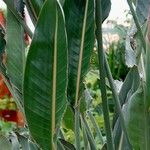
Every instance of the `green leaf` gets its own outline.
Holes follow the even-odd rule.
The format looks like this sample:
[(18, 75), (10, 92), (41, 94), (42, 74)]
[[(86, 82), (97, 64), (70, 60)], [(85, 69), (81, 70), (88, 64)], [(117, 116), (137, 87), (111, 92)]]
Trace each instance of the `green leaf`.
[(12, 145), (11, 148), (13, 150), (20, 150), (20, 146), (17, 136), (13, 131), (9, 136), (9, 142), (10, 140)]
[(36, 23), (38, 19), (39, 14), (43, 5), (45, 0), (25, 0), (26, 5), (29, 12), (29, 14), (34, 24), (36, 24)]
[(12, 146), (9, 140), (9, 139), (2, 135), (0, 135), (0, 149), (3, 150), (12, 150), (12, 147), (10, 146)]
[(3, 53), (5, 48), (6, 42), (4, 38), (4, 31), (0, 26), (0, 56), (2, 56), (2, 52)]
[(128, 100), (131, 96), (138, 88), (140, 83), (140, 79), (139, 72), (137, 66), (133, 66), (135, 67), (131, 68), (127, 75), (125, 80), (119, 93), (119, 98), (122, 106), (125, 102), (129, 101)]
[(55, 0), (46, 1), (41, 11), (37, 24), (32, 42), (28, 53), (25, 70), (24, 81), (24, 103), (26, 116), (30, 131), (33, 137), (42, 148), (44, 150), (52, 149), (53, 142), (53, 137), (59, 127), (62, 117), (66, 107), (66, 98), (67, 64), (67, 42), (66, 35), (64, 18), (61, 7)]
[(75, 0), (69, 1), (71, 0), (66, 0), (64, 5), (64, 9), (65, 13), (67, 30), (68, 40), (68, 45), (69, 53), (68, 51), (69, 57), (69, 69), (68, 94), (68, 98), (71, 103), (72, 104), (77, 103), (81, 94), (83, 91), (83, 79), (87, 72), (88, 71), (91, 53), (93, 49), (95, 36), (94, 35), (94, 1), (89, 0), (85, 1), (81, 0)]
[(84, 145), (84, 149), (89, 150), (90, 149), (87, 135), (86, 131), (85, 126), (83, 123), (83, 121), (81, 121), (81, 124), (83, 136)]
[(143, 85), (140, 85), (140, 86), (136, 92), (131, 96), (129, 100), (125, 106), (124, 111), (126, 126), (127, 128), (130, 141), (134, 149), (147, 150), (149, 150), (150, 149), (149, 144), (149, 130), (148, 113), (147, 108), (145, 105), (145, 99), (146, 101), (144, 94), (145, 94)]
[(4, 38), (5, 34), (4, 31), (0, 26), (0, 70), (4, 75), (5, 73), (4, 65), (2, 64), (3, 54), (5, 49), (6, 43), (5, 38), (4, 40), (5, 36)]
[[(135, 67), (131, 68), (127, 75), (125, 80), (123, 84), (119, 93), (119, 99), (122, 107), (127, 101), (128, 103), (129, 98), (135, 93), (139, 86), (140, 82), (140, 78), (137, 66), (133, 66)], [(113, 132), (114, 136), (114, 140), (116, 149), (118, 149), (119, 144), (120, 142), (122, 130), (121, 131), (121, 126), (119, 122), (119, 115), (116, 110), (114, 116), (113, 121), (115, 125), (114, 128)]]
[(70, 106), (68, 105), (63, 117), (63, 124), (67, 129), (71, 129), (73, 132), (74, 128), (74, 113)]
[(80, 113), (78, 109), (75, 109), (75, 139), (76, 149), (79, 150), (80, 150), (81, 146), (81, 142), (80, 131)]
[(144, 52), (146, 52), (146, 45), (144, 36), (142, 32), (141, 25), (141, 24), (138, 19), (137, 14), (134, 9), (133, 2), (131, 0), (127, 0), (127, 2), (129, 6), (131, 13), (133, 17), (133, 19), (139, 34), (139, 37), (141, 41), (143, 48)]
[(29, 138), (26, 137), (22, 135), (18, 135), (18, 139), (19, 143), (21, 146), (22, 150), (39, 150), (39, 149), (36, 144), (30, 141)]
[[(42, 8), (43, 4), (44, 4), (45, 0), (25, 0), (25, 1), (29, 14), (34, 25), (37, 23), (38, 17)], [(65, 0), (59, 0), (62, 5), (63, 5), (64, 1)]]
[[(28, 33), (31, 38), (32, 38), (32, 32), (28, 26), (27, 25), (22, 16), (22, 13), (20, 12), (18, 12), (17, 8), (18, 8), (17, 4), (18, 6), (18, 1), (15, 1), (15, 2), (12, 0), (3, 0), (7, 6), (7, 7), (14, 15), (14, 16), (22, 26), (27, 33)], [(15, 4), (15, 8), (14, 6)], [(20, 1), (19, 2), (20, 4)]]
[(106, 80), (105, 82), (106, 75), (107, 75), (110, 85), (111, 88), (113, 92), (112, 92), (115, 104), (116, 105), (119, 112), (121, 116), (121, 122), (123, 126), (121, 127), (124, 127), (124, 121), (123, 119), (121, 110), (118, 97), (115, 86), (113, 80), (113, 79), (108, 62), (106, 58), (105, 53), (103, 47), (102, 29), (102, 8), (101, 1), (97, 0), (96, 1), (96, 11), (95, 15), (96, 19), (96, 36), (98, 49), (97, 47), (98, 52), (99, 66), (100, 79), (99, 84), (99, 85), (101, 92), (102, 104), (104, 120), (105, 123), (107, 144), (108, 149), (110, 149), (114, 150), (114, 143), (113, 139), (112, 134), (110, 123), (109, 115), (108, 104), (107, 98), (106, 85)]
[[(7, 59), (6, 64), (7, 74), (12, 83), (14, 87), (22, 93), (23, 75), (23, 71), (25, 63), (25, 52), (24, 35), (24, 30), (21, 25), (17, 20), (10, 10), (8, 10), (7, 13), (7, 20), (6, 33), (7, 31), (6, 40), (6, 47)], [(15, 34), (15, 38), (14, 36)]]
[(76, 150), (74, 146), (75, 145), (73, 145), (70, 143), (62, 139), (58, 139), (62, 144), (65, 148), (65, 150)]
[(102, 22), (104, 22), (104, 20), (108, 17), (111, 7), (111, 1), (109, 0), (103, 0), (101, 1), (102, 11)]
[[(23, 82), (23, 74), (25, 63), (25, 51), (24, 34), (24, 30), (20, 23), (18, 21), (14, 14), (8, 9), (7, 12), (7, 16), (6, 35), (6, 55), (7, 53), (6, 61), (6, 71), (5, 71), (3, 66), (2, 70), (3, 68), (3, 73), (5, 77), (5, 79), (4, 80), (9, 89), (14, 97), (18, 107), (22, 112), (24, 115), (24, 111), (22, 107), (22, 102)], [(17, 8), (20, 13), (21, 13), (20, 16), (23, 12), (24, 8), (22, 5), (22, 3), (21, 2), (19, 6), (17, 2), (16, 10)], [(12, 4), (12, 1), (9, 1), (10, 4)], [(15, 39), (14, 37), (15, 34)]]
[[(140, 83), (140, 78), (137, 66), (133, 66), (135, 67), (131, 68), (127, 75), (125, 79), (125, 81), (124, 81), (119, 93), (119, 98), (121, 106), (123, 106), (123, 104), (125, 104), (133, 94), (138, 88)], [(116, 120), (117, 119), (119, 114), (117, 112), (117, 116), (115, 113), (114, 118), (115, 122)]]
[(100, 128), (96, 122), (95, 118), (94, 117), (90, 111), (91, 110), (87, 111), (87, 114), (93, 126), (93, 127), (96, 131), (98, 137), (102, 145), (105, 143), (105, 142), (102, 135)]
[(60, 4), (63, 6), (65, 1), (66, 0), (59, 0)]
[(150, 67), (149, 69), (150, 61), (150, 15), (149, 13), (148, 27), (148, 29), (146, 41), (146, 61), (145, 70), (146, 74), (145, 72), (146, 76), (146, 97), (147, 101), (146, 104), (149, 109), (150, 107)]
[[(146, 75), (146, 82), (141, 82), (141, 84), (137, 91), (133, 94), (125, 106), (124, 112), (125, 116), (126, 124), (127, 127), (130, 140), (131, 143), (134, 149), (138, 149), (149, 150), (150, 148), (149, 140), (150, 140), (149, 121), (149, 117), (150, 99), (150, 86), (149, 88), (150, 83), (150, 79), (149, 68), (150, 59), (149, 54), (150, 54), (149, 47), (150, 49), (149, 34), (149, 26), (148, 29), (148, 36), (146, 40), (147, 45), (146, 50), (146, 65), (145, 69)], [(143, 80), (145, 80), (145, 76), (144, 75)], [(148, 20), (148, 26), (150, 22)]]
[(143, 23), (146, 22), (148, 15), (150, 3), (150, 0), (137, 0), (136, 9), (136, 13), (141, 24), (145, 24)]
[(129, 32), (128, 32), (126, 37), (125, 52), (125, 62), (128, 67), (131, 68), (135, 65), (136, 65), (136, 53), (134, 47), (134, 39), (133, 38), (135, 34), (137, 31), (134, 25), (133, 28), (132, 26)]
[(83, 117), (85, 116), (81, 116), (81, 120), (82, 124), (85, 128), (86, 133), (89, 143), (91, 150), (96, 150), (96, 144), (93, 136), (90, 128), (89, 127), (89, 126), (85, 118)]
[(57, 140), (57, 149), (61, 150), (65, 150), (64, 146), (63, 146), (59, 140)]

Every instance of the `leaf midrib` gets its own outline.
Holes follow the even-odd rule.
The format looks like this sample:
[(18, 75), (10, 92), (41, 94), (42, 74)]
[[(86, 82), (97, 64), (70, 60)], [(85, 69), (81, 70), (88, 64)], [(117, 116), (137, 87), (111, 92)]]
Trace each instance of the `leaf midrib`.
[(84, 44), (85, 34), (86, 28), (87, 18), (88, 6), (89, 0), (87, 0), (86, 3), (84, 16), (83, 25), (81, 39), (81, 44), (80, 49), (79, 60), (78, 67), (77, 78), (76, 89), (75, 102), (75, 106), (79, 105), (78, 104), (79, 91), (80, 85), (80, 80), (82, 65), (82, 60), (83, 56)]
[(53, 78), (52, 93), (52, 142), (54, 146), (53, 139), (53, 137), (55, 132), (55, 128), (56, 114), (55, 115), (56, 111), (56, 92), (57, 80), (56, 82), (57, 76), (57, 43), (58, 27), (58, 16), (57, 7), (56, 10), (56, 25), (54, 39), (54, 55), (53, 70)]

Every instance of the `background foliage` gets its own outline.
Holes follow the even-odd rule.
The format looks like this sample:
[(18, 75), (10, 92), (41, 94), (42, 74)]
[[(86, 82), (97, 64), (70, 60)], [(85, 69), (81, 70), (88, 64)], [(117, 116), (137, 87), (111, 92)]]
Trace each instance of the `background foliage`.
[[(1, 63), (0, 67), (1, 73), (0, 90), (0, 114), (1, 120), (0, 125), (1, 129), (0, 140), (0, 145), (2, 149), (11, 149), (36, 150), (41, 149), (45, 150), (50, 149), (75, 149), (79, 150), (81, 149), (94, 150), (98, 149), (119, 150), (131, 149), (150, 150), (149, 138), (150, 140), (149, 130), (150, 80), (150, 76), (149, 65), (150, 61), (149, 54), (149, 28), (148, 11), (150, 4), (150, 0), (137, 0), (135, 1), (127, 0), (132, 18), (127, 18), (124, 26), (118, 24), (114, 20), (107, 23), (112, 25), (112, 29), (102, 29), (102, 24), (108, 16), (111, 8), (111, 0), (102, 1), (98, 0), (93, 1), (87, 0), (62, 0), (58, 1), (54, 0), (37, 0), (33, 1), (23, 0), (16, 1), (10, 0), (4, 0), (7, 6), (6, 12), (0, 11), (0, 59)], [(34, 32), (31, 31), (26, 20), (26, 15), (27, 11), (35, 28)], [(111, 33), (111, 38), (108, 37)]]

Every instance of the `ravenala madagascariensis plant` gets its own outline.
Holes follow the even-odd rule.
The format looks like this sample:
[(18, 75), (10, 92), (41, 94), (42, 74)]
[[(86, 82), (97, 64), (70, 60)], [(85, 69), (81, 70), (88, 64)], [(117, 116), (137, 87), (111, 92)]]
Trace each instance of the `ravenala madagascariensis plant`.
[[(11, 135), (11, 142), (4, 136), (0, 137), (1, 141), (0, 146), (4, 149), (22, 149), (26, 150), (39, 149), (47, 150), (56, 149), (60, 150), (71, 149), (89, 149), (93, 150), (100, 149), (105, 149), (106, 144), (108, 150), (121, 150), (125, 149), (146, 150), (150, 150), (149, 138), (150, 134), (149, 130), (150, 84), (150, 72), (149, 68), (150, 60), (149, 27), (147, 27), (148, 10), (150, 5), (150, 0), (137, 0), (133, 2), (131, 0), (127, 0), (133, 17), (133, 25), (126, 38), (125, 63), (130, 69), (123, 84), (118, 94), (103, 48), (102, 33), (102, 23), (108, 16), (111, 6), (110, 0), (44, 0), (20, 0), (16, 1), (10, 0), (4, 0), (7, 6), (6, 27), (0, 25), (0, 44), (1, 64), (0, 68), (4, 79), (12, 94), (20, 111), (24, 114), (26, 125), (23, 130), (27, 131), (28, 135), (18, 130)], [(95, 40), (98, 44), (97, 50), (99, 61), (99, 86), (101, 91), (102, 107), (104, 119), (106, 141), (98, 124), (93, 115), (93, 111), (90, 107), (86, 107), (86, 102), (91, 100), (91, 96), (85, 83), (84, 78), (90, 68), (89, 66), (91, 54), (94, 47)], [(113, 126), (111, 126), (107, 99), (107, 88), (106, 77), (108, 80), (116, 110), (113, 119)], [(75, 139), (73, 142), (67, 141), (64, 130), (65, 125), (69, 127), (73, 132)], [(25, 19), (27, 10), (35, 29), (33, 33), (30, 29)], [(27, 45), (24, 36), (26, 33), (31, 39), (31, 44)], [(2, 54), (7, 53), (7, 59), (5, 64), (3, 64)], [(96, 132), (92, 132), (90, 121)], [(133, 46), (130, 41), (134, 39), (135, 45)]]

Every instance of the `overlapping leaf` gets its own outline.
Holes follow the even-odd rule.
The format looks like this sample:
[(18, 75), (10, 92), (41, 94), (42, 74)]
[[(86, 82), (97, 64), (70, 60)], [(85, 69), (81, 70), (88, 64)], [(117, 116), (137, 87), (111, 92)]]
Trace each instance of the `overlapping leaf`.
[(138, 89), (140, 82), (140, 78), (138, 69), (135, 65), (134, 67), (130, 69), (129, 73), (128, 73), (126, 78), (123, 84), (119, 94), (119, 98), (122, 106), (125, 102), (129, 101), (128, 100), (130, 96), (131, 97), (134, 92)]
[(147, 44), (146, 49), (145, 69), (142, 70), (145, 71), (145, 74), (141, 80), (142, 80), (140, 85), (136, 92), (130, 97), (128, 101), (125, 105), (124, 112), (125, 117), (126, 125), (128, 132), (130, 141), (134, 149), (138, 149), (149, 150), (150, 148), (149, 140), (150, 140), (149, 122), (149, 118), (150, 96), (150, 86), (149, 88), (150, 82), (149, 66), (150, 60), (150, 56), (149, 58), (150, 52), (149, 36), (150, 30), (149, 25), (150, 21), (148, 21), (148, 31), (146, 41)]
[(136, 56), (135, 47), (134, 43), (135, 45), (134, 40), (134, 36), (137, 31), (134, 25), (130, 30), (131, 31), (128, 31), (126, 38), (125, 49), (126, 47), (125, 52), (125, 62), (128, 67), (131, 68), (135, 65), (136, 65), (137, 61), (136, 63)]
[(55, 0), (46, 1), (41, 11), (35, 32), (27, 58), (24, 80), (24, 99), (25, 111), (30, 131), (32, 135), (39, 145), (45, 150), (52, 149), (52, 144), (53, 146), (52, 140), (54, 135), (59, 127), (60, 122), (64, 111), (66, 107), (66, 87), (67, 81), (66, 83), (67, 77), (67, 47), (65, 27), (64, 17), (62, 11), (61, 7), (57, 3)]
[(73, 144), (72, 146), (72, 144), (68, 142), (63, 139), (59, 139), (59, 140), (63, 146), (65, 150), (76, 150), (74, 146)]
[[(82, 93), (83, 89), (83, 78), (87, 72), (88, 71), (91, 53), (93, 49), (94, 43), (94, 1), (76, 0), (66, 0), (64, 6), (65, 15), (66, 19), (67, 33), (68, 37), (69, 61), (69, 70), (68, 93), (69, 101), (73, 104), (75, 101), (76, 93), (79, 92), (79, 96)], [(77, 86), (79, 86), (80, 90), (81, 91), (77, 91)], [(85, 10), (86, 6), (87, 4), (87, 10)]]
[(111, 7), (111, 1), (109, 0), (103, 0), (101, 1), (102, 9), (102, 21), (103, 21), (108, 17)]
[(134, 149), (140, 149), (147, 150), (150, 148), (148, 142), (149, 144), (149, 132), (148, 128), (149, 125), (147, 116), (148, 114), (146, 110), (145, 103), (144, 92), (143, 88), (145, 88), (141, 85), (138, 89), (131, 97), (127, 103), (124, 109), (124, 112), (126, 124), (130, 141)]
[(40, 12), (45, 0), (25, 0), (27, 8), (29, 12), (31, 18), (34, 24), (36, 23)]
[[(131, 96), (135, 93), (139, 86), (140, 82), (140, 78), (139, 74), (138, 69), (135, 65), (134, 67), (130, 69), (129, 73), (128, 73), (126, 78), (119, 93), (119, 96), (120, 102), (122, 106), (126, 103), (127, 103)], [(118, 120), (119, 114), (116, 112), (114, 116), (114, 122), (115, 124), (113, 133), (114, 135), (116, 149), (118, 149), (118, 148), (120, 141), (122, 132), (121, 127), (121, 125), (119, 123), (119, 118)], [(127, 144), (126, 145), (127, 147)]]
[(24, 35), (24, 30), (21, 25), (9, 9), (7, 12), (7, 23), (6, 30), (7, 34), (6, 39), (7, 43), (6, 44), (6, 50), (7, 56), (6, 67), (8, 76), (15, 87), (21, 92), (22, 92), (23, 71), (24, 67), (25, 59), (25, 52)]
[[(29, 12), (29, 14), (32, 20), (33, 24), (37, 24), (36, 23), (38, 19), (38, 15), (39, 17), (40, 12), (45, 1), (46, 0), (25, 0), (26, 5)], [(64, 1), (65, 0), (59, 0), (62, 5), (63, 5)]]
[(141, 24), (145, 24), (143, 23), (147, 20), (149, 9), (150, 4), (150, 0), (137, 0), (136, 8), (136, 12), (139, 20)]

